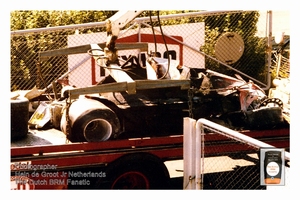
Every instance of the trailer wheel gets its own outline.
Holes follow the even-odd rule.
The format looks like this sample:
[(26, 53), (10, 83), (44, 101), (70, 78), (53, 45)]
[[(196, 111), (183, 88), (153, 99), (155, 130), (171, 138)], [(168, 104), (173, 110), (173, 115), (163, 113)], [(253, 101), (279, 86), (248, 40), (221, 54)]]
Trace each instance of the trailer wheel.
[(150, 189), (150, 181), (148, 177), (144, 174), (138, 170), (135, 170), (133, 169), (126, 172), (120, 174), (113, 180), (110, 188), (113, 189)]
[[(117, 160), (110, 164), (106, 172), (106, 179), (107, 183), (105, 187), (108, 189), (165, 189), (169, 188), (169, 183), (170, 177), (168, 171), (166, 167), (160, 159), (150, 154), (144, 153), (140, 153), (138, 154), (132, 154), (126, 155)], [(103, 188), (99, 183), (98, 188)]]

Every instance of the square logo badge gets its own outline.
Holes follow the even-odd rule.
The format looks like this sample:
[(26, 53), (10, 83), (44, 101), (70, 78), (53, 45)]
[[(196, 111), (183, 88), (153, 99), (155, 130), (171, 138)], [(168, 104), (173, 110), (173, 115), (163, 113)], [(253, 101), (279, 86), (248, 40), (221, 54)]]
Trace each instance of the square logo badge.
[(281, 186), (285, 185), (285, 158), (284, 154), (285, 150), (281, 148), (261, 148), (260, 151), (260, 184), (263, 185), (270, 185), (274, 186), (277, 185)]

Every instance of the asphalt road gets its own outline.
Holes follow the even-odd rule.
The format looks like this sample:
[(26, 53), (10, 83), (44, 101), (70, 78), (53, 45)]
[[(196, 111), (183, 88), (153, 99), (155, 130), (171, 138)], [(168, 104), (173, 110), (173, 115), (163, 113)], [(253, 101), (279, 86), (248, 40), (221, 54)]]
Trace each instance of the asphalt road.
[[(225, 156), (204, 158), (204, 163), (203, 189), (266, 189), (266, 187), (260, 185), (260, 175), (259, 171), (258, 158), (256, 154), (250, 154), (242, 158)], [(176, 160), (174, 161), (166, 161), (165, 164), (169, 171), (171, 179), (171, 189), (184, 189), (183, 182), (183, 160)]]

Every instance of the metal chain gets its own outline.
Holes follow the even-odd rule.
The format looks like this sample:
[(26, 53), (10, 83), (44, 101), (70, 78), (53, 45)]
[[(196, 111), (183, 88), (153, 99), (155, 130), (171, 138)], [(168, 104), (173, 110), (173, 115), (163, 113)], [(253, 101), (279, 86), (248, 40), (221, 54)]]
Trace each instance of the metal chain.
[(193, 94), (194, 87), (190, 87), (188, 90), (188, 99), (189, 113), (189, 117), (192, 118), (193, 118), (193, 102), (194, 92)]
[(66, 98), (66, 143), (68, 143), (69, 142), (68, 137), (71, 133), (71, 122), (69, 114), (69, 110), (72, 103), (70, 96), (70, 93), (68, 98)]

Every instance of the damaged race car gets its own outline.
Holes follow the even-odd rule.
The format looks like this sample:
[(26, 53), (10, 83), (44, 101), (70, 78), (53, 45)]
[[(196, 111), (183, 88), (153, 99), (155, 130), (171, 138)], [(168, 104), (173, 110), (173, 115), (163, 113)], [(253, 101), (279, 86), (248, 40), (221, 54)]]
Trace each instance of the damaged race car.
[[(282, 126), (285, 124), (282, 115), (283, 102), (278, 98), (268, 98), (264, 91), (258, 85), (251, 81), (245, 82), (239, 75), (235, 78), (209, 70), (206, 70), (204, 74), (202, 72), (203, 78), (198, 94), (200, 99), (202, 98), (206, 101), (210, 98), (209, 107), (212, 112), (210, 116), (204, 116), (209, 118), (214, 121), (218, 122), (225, 126), (238, 130), (245, 129), (261, 129), (274, 128)], [(195, 113), (201, 113), (201, 109), (196, 109)]]
[[(277, 98), (269, 98), (261, 88), (250, 80), (247, 82), (237, 75), (237, 79), (208, 69), (191, 68), (183, 66), (170, 67), (170, 70), (177, 70), (178, 75), (181, 76), (178, 83), (168, 87), (169, 82), (164, 83), (164, 80), (169, 81), (168, 77), (163, 79), (157, 80), (146, 81), (146, 84), (157, 84), (158, 87), (151, 87), (144, 89), (139, 89), (134, 94), (129, 94), (125, 91), (108, 91), (108, 88), (118, 84), (109, 74), (99, 85), (105, 90), (96, 94), (86, 93), (72, 100), (69, 95), (74, 91), (84, 92), (88, 89), (80, 89), (73, 88), (67, 85), (63, 86), (62, 98), (58, 101), (52, 102), (49, 106), (51, 116), (49, 120), (55, 127), (62, 130), (71, 142), (94, 141), (104, 141), (114, 139), (119, 139), (141, 137), (148, 137), (168, 135), (181, 135), (183, 131), (183, 117), (190, 117), (196, 119), (205, 118), (235, 130), (262, 129), (278, 128), (287, 125), (282, 115), (282, 108), (283, 104), (281, 100)], [(146, 77), (146, 70), (133, 65), (126, 68), (128, 75), (132, 74), (139, 75), (139, 80), (133, 78), (137, 83), (142, 83)], [(165, 71), (167, 67), (166, 60), (152, 57), (149, 63), (155, 63), (157, 67), (165, 68), (160, 70)]]

